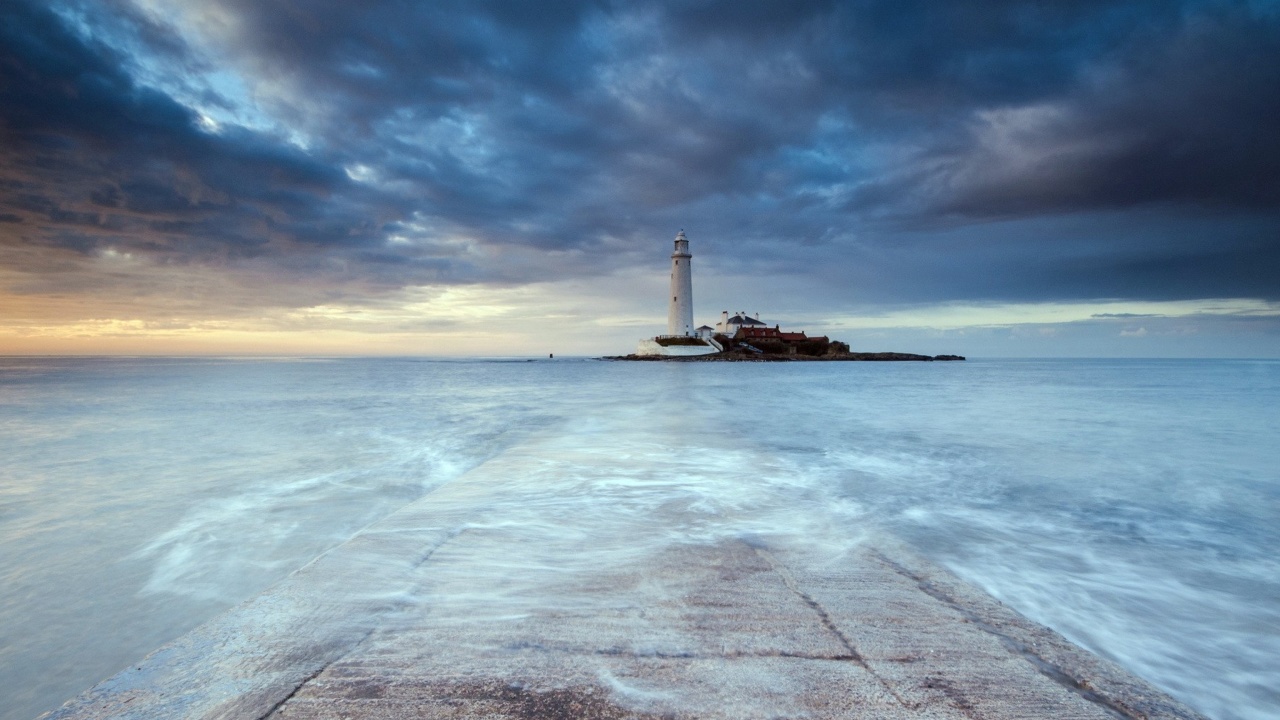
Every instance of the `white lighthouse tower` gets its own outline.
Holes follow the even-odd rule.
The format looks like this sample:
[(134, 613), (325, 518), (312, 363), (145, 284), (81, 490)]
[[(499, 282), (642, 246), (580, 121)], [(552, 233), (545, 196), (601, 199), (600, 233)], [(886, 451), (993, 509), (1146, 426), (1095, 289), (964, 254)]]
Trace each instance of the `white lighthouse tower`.
[(674, 239), (674, 250), (671, 256), (672, 266), (670, 287), (671, 300), (669, 306), (667, 335), (691, 336), (695, 334), (693, 320), (691, 265), (692, 256), (689, 252), (688, 240), (681, 229)]
[(667, 330), (666, 334), (640, 340), (635, 354), (639, 356), (690, 356), (711, 354), (722, 351), (723, 347), (709, 334), (712, 328), (703, 328), (707, 335), (699, 335), (699, 331), (694, 327), (692, 302), (691, 256), (687, 239), (682, 229), (675, 237), (671, 266)]

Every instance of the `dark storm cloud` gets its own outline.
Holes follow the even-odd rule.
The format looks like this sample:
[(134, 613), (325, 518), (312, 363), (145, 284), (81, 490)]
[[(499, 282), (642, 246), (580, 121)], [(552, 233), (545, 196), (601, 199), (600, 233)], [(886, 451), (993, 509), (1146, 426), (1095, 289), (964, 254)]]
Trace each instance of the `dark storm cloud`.
[[(1255, 18), (1244, 5), (1196, 15), (1169, 33), (1139, 32), (1110, 66), (1095, 68), (1086, 80), (1031, 112), (995, 115), (976, 131), (979, 146), (939, 160), (954, 163), (943, 175), (954, 184), (941, 203), (946, 210), (979, 217), (1022, 215), (1167, 202), (1217, 207), (1275, 210), (1280, 203), (1280, 136), (1274, 128), (1280, 105), (1280, 22)], [(1004, 146), (991, 146), (995, 138)]]
[[(1280, 296), (1280, 136), (1271, 129), (1280, 113), (1280, 13), (1267, 3), (1085, 2), (691, 2), (666, 4), (482, 2), (273, 2), (224, 0), (175, 5), (171, 18), (126, 4), (7, 5), (0, 37), (1, 226), (3, 242), (90, 254), (110, 245), (173, 263), (267, 262), (284, 276), (375, 288), (425, 282), (522, 281), (604, 272), (629, 263), (660, 263), (664, 237), (687, 226), (719, 268), (751, 273), (810, 272), (866, 301), (1128, 297)], [(195, 108), (243, 119), (211, 127)], [(218, 74), (242, 77), (245, 88), (230, 87)], [(512, 261), (507, 250), (537, 250)]]
[(6, 217), (23, 223), (16, 236), (4, 235), (3, 242), (46, 244), (88, 253), (105, 246), (143, 251), (163, 260), (187, 261), (275, 252), (271, 246), (349, 244), (381, 240), (382, 224), (403, 213), (353, 185), (339, 167), (267, 137), (235, 128), (216, 135), (199, 130), (195, 113), (157, 90), (140, 86), (123, 71), (116, 51), (78, 38), (59, 17), (42, 8), (10, 3), (4, 8), (0, 36), (0, 135), (3, 139), (3, 193), (0, 198)]

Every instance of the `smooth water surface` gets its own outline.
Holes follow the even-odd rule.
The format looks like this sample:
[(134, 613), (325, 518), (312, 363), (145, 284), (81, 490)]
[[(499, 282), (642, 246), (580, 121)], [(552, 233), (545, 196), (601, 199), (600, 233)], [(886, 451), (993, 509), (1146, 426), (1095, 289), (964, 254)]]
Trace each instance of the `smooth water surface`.
[[(560, 361), (293, 360), (0, 358), (0, 694), (0, 718), (25, 720), (53, 707), (220, 611), (260, 591), (374, 521), (487, 461), (523, 453), (541, 463), (515, 482), (538, 483), (559, 494), (556, 512), (584, 514), (609, 500), (609, 513), (647, 513), (670, 497), (695, 498), (706, 533), (744, 531), (742, 507), (771, 507), (748, 516), (755, 526), (811, 533), (816, 543), (858, 537), (869, 527), (889, 529), (1018, 610), (1138, 673), (1213, 718), (1269, 718), (1280, 703), (1280, 482), (1280, 361), (971, 361), (964, 363), (667, 364)], [(522, 508), (510, 521), (535, 523), (551, 509)]]

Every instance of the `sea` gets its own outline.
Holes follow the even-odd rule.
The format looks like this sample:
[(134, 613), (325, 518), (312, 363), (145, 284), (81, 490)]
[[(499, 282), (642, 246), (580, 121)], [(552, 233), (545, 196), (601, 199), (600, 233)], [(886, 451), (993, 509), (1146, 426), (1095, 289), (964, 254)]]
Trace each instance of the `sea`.
[[(836, 547), (874, 532), (890, 533), (1027, 616), (1134, 672), (1214, 720), (1259, 720), (1280, 717), (1280, 360), (971, 360), (964, 362), (741, 363), (639, 363), (576, 359), (56, 358), (0, 357), (0, 719), (30, 720), (232, 606), (254, 596), (380, 518), (503, 456), (537, 458), (537, 467), (509, 482), (543, 484), (548, 503), (511, 510), (511, 523), (541, 522), (539, 533), (571, 532), (592, 516), (631, 517), (640, 544), (777, 530)], [(697, 526), (671, 526), (656, 509), (676, 499), (701, 512)]]

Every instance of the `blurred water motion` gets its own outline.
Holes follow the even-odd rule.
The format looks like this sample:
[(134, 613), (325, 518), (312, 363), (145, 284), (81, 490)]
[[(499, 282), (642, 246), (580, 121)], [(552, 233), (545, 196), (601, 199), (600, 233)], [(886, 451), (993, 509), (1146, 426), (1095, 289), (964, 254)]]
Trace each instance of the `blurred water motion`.
[[(1264, 718), (1280, 703), (1280, 476), (1280, 449), (1272, 436), (1280, 418), (1280, 363), (1260, 361), (971, 361), (966, 363), (712, 364), (369, 360), (6, 359), (0, 361), (0, 684), (7, 701), (0, 718), (29, 718), (54, 706), (227, 607), (248, 598), (371, 523), (485, 462), (495, 463), (479, 478), (511, 485), (513, 502), (476, 508), (471, 522), (497, 524), (539, 546), (546, 573), (616, 563), (666, 543), (711, 542), (726, 536), (790, 533), (837, 554), (871, 527), (887, 528), (1029, 616), (1122, 664), (1214, 718)], [(519, 603), (557, 603), (527, 591), (538, 583), (498, 557), (474, 572), (514, 574), (510, 596), (473, 598), (479, 612), (517, 612)], [(591, 557), (567, 557), (555, 548), (566, 533), (590, 533), (600, 541)]]

